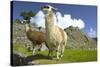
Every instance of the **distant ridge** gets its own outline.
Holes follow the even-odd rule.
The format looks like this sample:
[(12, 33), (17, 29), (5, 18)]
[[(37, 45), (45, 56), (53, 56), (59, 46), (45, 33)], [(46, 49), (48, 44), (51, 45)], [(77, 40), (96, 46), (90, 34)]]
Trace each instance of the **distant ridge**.
[(90, 37), (87, 35), (77, 27), (69, 26), (71, 27), (69, 27), (65, 29), (64, 29), (68, 36), (68, 43), (66, 47), (66, 48), (75, 49), (96, 49), (97, 47), (96, 43), (97, 44), (96, 40), (97, 42), (96, 38), (95, 40)]

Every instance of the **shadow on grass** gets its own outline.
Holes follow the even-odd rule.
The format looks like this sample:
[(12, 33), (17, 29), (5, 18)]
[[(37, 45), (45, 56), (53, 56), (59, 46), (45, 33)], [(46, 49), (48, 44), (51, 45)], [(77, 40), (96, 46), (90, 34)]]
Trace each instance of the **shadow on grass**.
[(38, 60), (43, 59), (51, 60), (52, 58), (51, 57), (40, 54), (33, 55), (29, 56), (26, 57), (19, 54), (13, 53), (11, 57), (11, 65), (14, 66), (18, 66), (31, 65), (37, 65), (39, 63), (35, 63), (34, 60)]
[(26, 61), (32, 61), (42, 59), (53, 59), (51, 57), (40, 54), (38, 54), (34, 55), (28, 56), (24, 59), (26, 59)]

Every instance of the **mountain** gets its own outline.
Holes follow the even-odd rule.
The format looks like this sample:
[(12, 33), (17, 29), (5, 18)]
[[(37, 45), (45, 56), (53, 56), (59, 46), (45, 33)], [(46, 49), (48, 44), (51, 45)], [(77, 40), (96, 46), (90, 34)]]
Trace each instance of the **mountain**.
[(68, 42), (66, 46), (66, 48), (73, 49), (96, 49), (97, 47), (96, 43), (97, 44), (96, 40), (93, 39), (87, 35), (77, 27), (69, 26), (71, 27), (69, 27), (65, 29), (64, 29), (66, 33), (68, 36)]

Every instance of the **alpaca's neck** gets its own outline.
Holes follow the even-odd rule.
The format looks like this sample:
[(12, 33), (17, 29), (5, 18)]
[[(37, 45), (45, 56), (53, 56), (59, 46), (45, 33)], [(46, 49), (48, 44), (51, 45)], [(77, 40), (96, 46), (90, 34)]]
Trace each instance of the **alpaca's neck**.
[(46, 22), (45, 20), (46, 24), (45, 22), (46, 30), (47, 32), (51, 32), (55, 26), (55, 20), (54, 15), (55, 17), (54, 13), (50, 12), (49, 14), (45, 16), (45, 18)]

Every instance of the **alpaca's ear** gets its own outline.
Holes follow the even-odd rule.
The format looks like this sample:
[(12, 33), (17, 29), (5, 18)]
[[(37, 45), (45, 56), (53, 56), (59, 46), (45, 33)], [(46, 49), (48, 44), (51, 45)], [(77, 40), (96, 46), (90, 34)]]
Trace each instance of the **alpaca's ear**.
[(41, 11), (43, 8), (44, 7), (41, 7)]
[(52, 8), (53, 13), (54, 12), (57, 12), (57, 8)]

